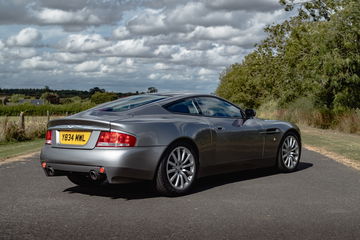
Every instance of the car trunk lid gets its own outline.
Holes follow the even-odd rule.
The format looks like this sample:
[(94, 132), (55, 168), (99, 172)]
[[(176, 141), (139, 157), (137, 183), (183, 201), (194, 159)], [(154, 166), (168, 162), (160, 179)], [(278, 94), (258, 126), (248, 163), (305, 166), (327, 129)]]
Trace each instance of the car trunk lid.
[(111, 127), (110, 121), (103, 120), (89, 119), (65, 118), (50, 121), (48, 125), (48, 130), (52, 130), (52, 147), (59, 148), (70, 148), (93, 149), (96, 145), (99, 136), (101, 131), (110, 131)]

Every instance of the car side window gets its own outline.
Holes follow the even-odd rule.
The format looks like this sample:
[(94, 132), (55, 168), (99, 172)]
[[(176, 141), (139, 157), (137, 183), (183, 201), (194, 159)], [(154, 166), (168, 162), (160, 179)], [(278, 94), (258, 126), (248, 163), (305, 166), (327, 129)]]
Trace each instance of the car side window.
[(190, 99), (184, 99), (176, 102), (165, 107), (168, 111), (176, 113), (193, 114), (199, 115), (199, 112), (195, 104), (194, 99)]
[(213, 117), (218, 117), (237, 118), (242, 118), (242, 115), (240, 109), (227, 102), (217, 98), (211, 97), (199, 97), (198, 100), (198, 104), (200, 108), (202, 113), (204, 116)]

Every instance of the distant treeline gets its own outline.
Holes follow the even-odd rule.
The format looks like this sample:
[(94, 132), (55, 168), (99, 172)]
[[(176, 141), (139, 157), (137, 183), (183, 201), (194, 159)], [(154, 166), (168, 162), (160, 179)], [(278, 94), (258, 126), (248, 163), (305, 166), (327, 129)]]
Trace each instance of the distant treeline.
[[(61, 98), (69, 98), (73, 97), (78, 96), (83, 99), (88, 98), (89, 98), (96, 92), (105, 92), (105, 90), (97, 87), (91, 89), (87, 91), (85, 90), (55, 90), (48, 88), (50, 87), (46, 87), (44, 88), (38, 88), (16, 89), (8, 89), (0, 88), (0, 96), (10, 96), (14, 94), (22, 94), (29, 97), (40, 98), (42, 94), (46, 93), (47, 92), (51, 92), (55, 93)], [(118, 97), (124, 97), (134, 95), (140, 93), (137, 91), (135, 92), (126, 92), (124, 93), (120, 92), (116, 92), (114, 93), (118, 95)]]

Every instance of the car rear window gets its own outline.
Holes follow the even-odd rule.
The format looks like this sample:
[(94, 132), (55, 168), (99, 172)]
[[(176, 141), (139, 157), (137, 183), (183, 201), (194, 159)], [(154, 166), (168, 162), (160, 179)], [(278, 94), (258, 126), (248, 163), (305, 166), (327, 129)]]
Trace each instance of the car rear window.
[(166, 106), (164, 107), (169, 111), (175, 113), (194, 114), (199, 115), (199, 112), (195, 104), (193, 99), (182, 99), (184, 100), (177, 101), (174, 103), (169, 104)]
[(100, 111), (115, 112), (121, 112), (125, 111), (141, 106), (148, 104), (165, 99), (166, 98), (168, 98), (166, 96), (154, 95), (136, 95), (134, 96), (126, 97), (102, 106), (96, 110)]

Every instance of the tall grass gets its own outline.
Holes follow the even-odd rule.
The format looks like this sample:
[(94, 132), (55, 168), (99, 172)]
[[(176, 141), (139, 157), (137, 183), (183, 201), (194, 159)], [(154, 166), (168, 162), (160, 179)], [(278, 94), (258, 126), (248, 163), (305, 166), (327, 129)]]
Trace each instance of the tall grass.
[(334, 129), (342, 132), (349, 133), (355, 133), (360, 134), (360, 109), (346, 111), (341, 113), (336, 114), (327, 110), (317, 109), (313, 106), (311, 99), (305, 98), (300, 98), (294, 102), (290, 104), (285, 108), (281, 108), (276, 101), (269, 101), (264, 104), (258, 108), (258, 116), (261, 118), (272, 119), (276, 119), (288, 121), (296, 123), (310, 126), (325, 129)]
[[(47, 117), (37, 116), (25, 116), (25, 130), (21, 129), (19, 121), (19, 117), (0, 117), (0, 143), (13, 142), (31, 140), (38, 138), (44, 138), (47, 127)], [(54, 118), (59, 118), (57, 117), (51, 117)]]

